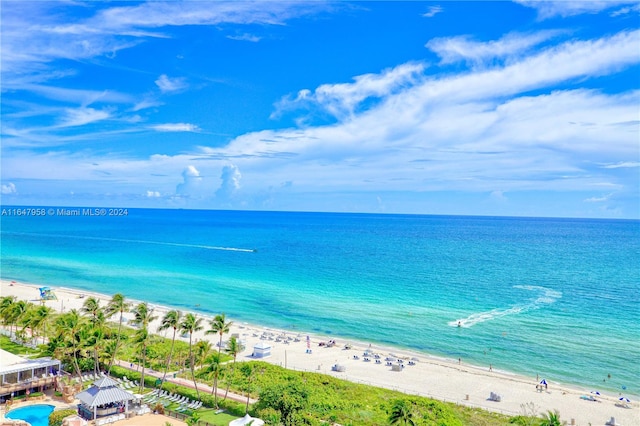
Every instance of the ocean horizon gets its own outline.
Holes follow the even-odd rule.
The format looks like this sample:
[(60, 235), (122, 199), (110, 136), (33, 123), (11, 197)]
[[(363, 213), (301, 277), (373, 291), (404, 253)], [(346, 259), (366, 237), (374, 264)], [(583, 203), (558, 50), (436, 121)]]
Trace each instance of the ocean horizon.
[[(111, 209), (77, 208), (45, 207), (42, 215), (2, 215), (0, 277), (6, 279), (108, 294), (122, 293), (129, 298), (210, 315), (224, 312), (235, 321), (405, 349), (473, 364), (594, 390), (640, 396), (640, 344), (636, 336), (640, 335), (640, 220), (509, 217), (199, 210)], [(3, 210), (24, 208), (4, 205)]]

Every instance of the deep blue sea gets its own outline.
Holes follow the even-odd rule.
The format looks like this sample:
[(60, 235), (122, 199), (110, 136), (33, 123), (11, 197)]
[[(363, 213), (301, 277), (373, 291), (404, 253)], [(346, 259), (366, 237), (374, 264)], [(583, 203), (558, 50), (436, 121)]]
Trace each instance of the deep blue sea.
[(223, 312), (237, 321), (406, 348), (480, 365), (578, 386), (640, 395), (640, 221), (612, 220), (264, 212), (128, 209), (126, 216), (1, 216), (1, 278), (112, 294), (120, 292), (133, 299), (211, 314)]

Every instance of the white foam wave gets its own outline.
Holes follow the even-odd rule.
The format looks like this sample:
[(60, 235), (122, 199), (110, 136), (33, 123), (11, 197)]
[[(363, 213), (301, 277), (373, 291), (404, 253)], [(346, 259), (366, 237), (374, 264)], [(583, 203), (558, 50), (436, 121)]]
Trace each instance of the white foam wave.
[(538, 292), (538, 297), (531, 300), (527, 303), (517, 305), (507, 308), (498, 308), (488, 311), (472, 314), (465, 318), (458, 319), (448, 322), (448, 326), (468, 328), (483, 322), (492, 320), (509, 315), (513, 315), (518, 314), (539, 308), (543, 305), (553, 303), (562, 297), (562, 293), (558, 291), (539, 286), (523, 285), (516, 285), (514, 288)]

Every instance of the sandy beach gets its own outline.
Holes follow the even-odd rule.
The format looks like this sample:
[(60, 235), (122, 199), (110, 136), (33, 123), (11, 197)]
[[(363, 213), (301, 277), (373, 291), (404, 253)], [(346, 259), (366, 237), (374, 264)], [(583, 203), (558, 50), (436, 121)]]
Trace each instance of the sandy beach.
[[(391, 348), (379, 347), (334, 336), (319, 336), (309, 335), (311, 354), (307, 352), (306, 334), (272, 329), (250, 324), (234, 322), (230, 334), (238, 334), (245, 344), (245, 350), (238, 356), (238, 360), (251, 360), (254, 345), (260, 342), (268, 342), (272, 347), (272, 355), (264, 361), (291, 369), (324, 373), (348, 380), (400, 391), (409, 394), (425, 396), (462, 405), (477, 407), (510, 415), (523, 414), (523, 405), (533, 403), (539, 413), (557, 409), (562, 419), (570, 425), (604, 425), (614, 416), (618, 424), (626, 426), (640, 425), (640, 406), (637, 401), (632, 401), (629, 409), (617, 406), (619, 395), (604, 392), (596, 402), (580, 399), (590, 394), (590, 390), (558, 385), (552, 378), (546, 377), (548, 388), (541, 391), (537, 389), (538, 382), (535, 377), (526, 377), (466, 364), (457, 360), (448, 360)], [(80, 308), (85, 300), (80, 295), (98, 297), (103, 307), (110, 299), (110, 295), (98, 294), (62, 288), (53, 288), (58, 299), (43, 302), (48, 306), (59, 311)], [(20, 299), (39, 302), (38, 285), (1, 280), (1, 296), (15, 296)], [(387, 356), (404, 360), (404, 368), (394, 372), (386, 363)], [(156, 332), (160, 319), (169, 308), (152, 304), (159, 318), (152, 324), (149, 330)], [(204, 331), (209, 327), (205, 321), (205, 329), (195, 334), (194, 338), (210, 340), (215, 346), (217, 342), (216, 336), (205, 336)], [(376, 363), (374, 357), (365, 362), (363, 355), (364, 350), (369, 350), (381, 356), (380, 363)], [(319, 342), (326, 342), (332, 338), (337, 342), (334, 347), (319, 346)], [(490, 401), (489, 397), (492, 392), (501, 395), (501, 402)], [(345, 366), (345, 372), (335, 372), (331, 369), (334, 364)], [(283, 335), (300, 340), (277, 339)], [(351, 349), (344, 349), (347, 343), (351, 344)], [(170, 337), (169, 332), (158, 333)], [(208, 322), (209, 317), (199, 314)]]

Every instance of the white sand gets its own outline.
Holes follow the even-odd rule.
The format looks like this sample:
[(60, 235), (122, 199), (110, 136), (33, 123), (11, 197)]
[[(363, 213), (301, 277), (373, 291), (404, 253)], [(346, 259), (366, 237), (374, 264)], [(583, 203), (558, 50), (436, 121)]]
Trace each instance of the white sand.
[[(275, 338), (285, 332), (243, 323), (233, 323), (230, 334), (237, 333), (246, 345), (245, 351), (238, 355), (238, 360), (251, 359), (254, 345), (259, 342), (269, 343), (272, 347), (272, 356), (263, 361), (298, 370), (320, 372), (352, 381), (400, 391), (405, 393), (426, 396), (436, 399), (512, 415), (523, 414), (522, 404), (533, 403), (539, 414), (551, 410), (558, 410), (561, 418), (571, 424), (574, 419), (576, 425), (604, 425), (612, 416), (623, 426), (640, 426), (640, 405), (634, 400), (629, 409), (616, 406), (619, 395), (601, 395), (598, 402), (586, 401), (580, 398), (581, 395), (589, 395), (589, 391), (559, 385), (548, 378), (549, 388), (541, 393), (536, 390), (537, 379), (496, 371), (490, 372), (485, 369), (457, 362), (430, 357), (423, 354), (413, 354), (390, 348), (372, 347), (382, 358), (382, 363), (364, 362), (362, 355), (368, 345), (336, 338), (337, 345), (331, 348), (319, 347), (318, 342), (329, 340), (310, 335), (312, 354), (307, 353), (306, 334), (302, 335), (299, 342), (276, 342)], [(80, 294), (100, 298), (102, 307), (110, 300), (110, 296), (79, 291), (63, 288), (53, 288), (58, 300), (44, 302), (56, 310), (80, 309), (85, 299), (79, 298)], [(39, 286), (2, 280), (1, 296), (13, 295), (23, 300), (39, 301)], [(396, 372), (386, 365), (384, 359), (391, 353), (405, 359), (403, 371)], [(194, 335), (194, 339), (206, 339), (217, 345), (218, 335), (205, 336), (204, 332), (209, 328), (208, 323), (209, 317), (202, 316), (204, 329)], [(149, 328), (154, 332), (168, 308), (154, 305), (158, 319)], [(341, 373), (331, 371), (331, 367), (337, 363), (346, 366), (346, 371)], [(488, 400), (491, 391), (502, 396), (501, 403)], [(406, 365), (412, 356), (420, 360), (413, 365)], [(275, 340), (261, 340), (260, 336), (266, 333)], [(345, 343), (353, 343), (353, 348), (349, 351), (344, 349)], [(296, 337), (298, 332), (286, 332), (287, 336)], [(172, 333), (167, 331), (162, 334), (170, 338)], [(132, 319), (132, 314), (126, 314), (127, 319)], [(358, 355), (361, 359), (355, 360), (353, 355)]]

